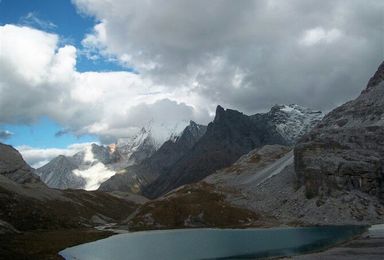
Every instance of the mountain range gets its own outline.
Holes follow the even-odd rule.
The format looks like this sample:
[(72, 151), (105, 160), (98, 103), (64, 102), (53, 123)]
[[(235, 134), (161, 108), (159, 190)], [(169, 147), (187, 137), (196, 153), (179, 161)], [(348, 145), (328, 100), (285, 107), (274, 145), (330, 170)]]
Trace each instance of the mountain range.
[[(108, 191), (115, 190), (138, 192), (129, 188), (133, 186), (139, 189), (146, 197), (154, 198), (182, 185), (198, 181), (217, 170), (230, 165), (242, 155), (257, 147), (267, 144), (283, 144), (292, 145), (294, 141), (319, 121), (323, 115), (320, 111), (315, 111), (296, 105), (284, 105), (282, 106), (275, 106), (267, 113), (262, 113), (249, 116), (235, 110), (227, 109), (218, 106), (214, 120), (206, 128), (203, 133), (197, 135), (193, 138), (194, 142), (187, 146), (175, 141), (175, 146), (180, 146), (177, 156), (161, 155), (166, 149), (160, 149), (150, 158), (137, 167), (126, 169), (125, 173), (116, 175), (101, 185), (100, 190)], [(134, 183), (137, 179), (139, 184), (132, 183), (132, 178), (127, 176), (135, 176)], [(153, 165), (152, 160), (156, 161), (156, 167), (147, 167)], [(158, 160), (159, 156), (165, 160)], [(165, 143), (165, 148), (169, 145)]]
[[(105, 181), (117, 172), (131, 165), (139, 163), (152, 155), (160, 146), (161, 141), (174, 138), (178, 135), (177, 128), (185, 124), (177, 124), (171, 129), (164, 127), (153, 126), (148, 124), (137, 133), (129, 138), (120, 138), (114, 143), (107, 146), (99, 145), (94, 143), (87, 146), (81, 151), (71, 156), (60, 155), (41, 167), (34, 172), (40, 177), (42, 181), (52, 188), (65, 189), (78, 189), (95, 190)], [(162, 133), (153, 133), (153, 128), (154, 128)]]
[[(207, 127), (191, 121), (181, 133), (170, 138), (144, 159), (118, 170), (114, 167), (125, 163), (116, 145), (109, 146), (91, 145), (84, 151), (69, 157), (60, 156), (36, 171), (28, 165), (17, 150), (5, 144), (0, 144), (0, 235), (0, 255), (5, 255), (12, 259), (28, 259), (32, 252), (24, 249), (35, 243), (52, 243), (46, 233), (60, 230), (79, 235), (60, 242), (63, 248), (78, 243), (81, 236), (109, 228), (113, 230), (139, 230), (202, 227), (255, 227), (333, 225), (370, 225), (384, 222), (384, 63), (382, 63), (359, 96), (333, 110), (323, 117), (322, 113), (294, 105), (274, 106), (269, 112), (248, 115), (218, 106), (214, 120)], [(53, 189), (48, 186), (59, 187), (77, 185), (78, 189)], [(20, 241), (21, 237), (28, 237), (31, 233), (40, 239)], [(100, 190), (86, 192), (83, 187)], [(98, 168), (100, 175), (91, 175)], [(48, 185), (42, 182), (37, 172)]]
[[(93, 190), (99, 188), (103, 191), (127, 191), (144, 194), (148, 197), (155, 197), (183, 184), (197, 181), (214, 171), (233, 163), (241, 155), (264, 144), (271, 144), (275, 143), (292, 145), (296, 139), (305, 133), (322, 118), (323, 114), (301, 106), (292, 104), (293, 105), (276, 105), (267, 113), (262, 113), (248, 116), (231, 109), (224, 110), (221, 106), (217, 107), (215, 119), (207, 126), (197, 124), (193, 121), (180, 133), (174, 130), (165, 129), (160, 135), (153, 132), (155, 127), (148, 125), (144, 127), (135, 135), (130, 138), (119, 139), (116, 143), (106, 146), (94, 144), (87, 146), (85, 150), (70, 157), (61, 155), (35, 171), (49, 187), (63, 189), (67, 188)], [(199, 165), (200, 168), (193, 169), (191, 165)], [(164, 136), (167, 141), (160, 145), (161, 140), (164, 140)], [(154, 136), (163, 136), (162, 139)]]

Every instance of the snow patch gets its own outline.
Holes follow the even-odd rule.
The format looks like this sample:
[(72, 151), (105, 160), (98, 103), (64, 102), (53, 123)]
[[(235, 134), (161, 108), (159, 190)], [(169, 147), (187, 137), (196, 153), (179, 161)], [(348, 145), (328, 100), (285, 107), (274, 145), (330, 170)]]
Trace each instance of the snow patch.
[(277, 105), (271, 109), (270, 114), (271, 112), (273, 119), (274, 124), (275, 122), (276, 129), (285, 139), (292, 143), (293, 143), (300, 137), (309, 131), (313, 127), (322, 119), (324, 115), (322, 112), (313, 110), (305, 107), (300, 106), (295, 104), (289, 105)]
[(92, 151), (92, 145), (89, 145), (85, 147), (84, 156), (83, 162), (84, 161), (86, 163), (91, 163), (95, 161), (94, 155)]
[(101, 184), (114, 175), (115, 175), (116, 172), (109, 169), (102, 163), (101, 162), (97, 162), (97, 163), (91, 166), (90, 168), (82, 170), (78, 169), (74, 170), (73, 173), (77, 176), (84, 178), (86, 182), (84, 189), (87, 190), (94, 190), (98, 189)]

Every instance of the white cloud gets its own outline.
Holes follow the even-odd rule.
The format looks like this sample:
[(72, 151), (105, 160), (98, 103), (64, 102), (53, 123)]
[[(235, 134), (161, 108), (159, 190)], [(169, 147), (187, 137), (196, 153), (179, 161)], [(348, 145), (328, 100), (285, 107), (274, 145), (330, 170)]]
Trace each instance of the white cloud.
[[(357, 95), (382, 59), (383, 34), (382, 23), (382, 13), (384, 2), (379, 0), (355, 1), (330, 0), (320, 1), (304, 1), (294, 0), (289, 2), (266, 0), (258, 1), (246, 0), (242, 1), (198, 0), (193, 1), (171, 0), (165, 2), (132, 0), (74, 0), (78, 10), (95, 18), (97, 22), (92, 32), (84, 37), (82, 43), (84, 50), (71, 45), (61, 46), (60, 36), (24, 26), (6, 25), (0, 26), (0, 124), (11, 123), (30, 123), (42, 115), (48, 116), (61, 124), (65, 130), (77, 134), (96, 133), (104, 142), (132, 134), (150, 120), (169, 123), (191, 119), (201, 123), (207, 123), (217, 104), (251, 113), (266, 109), (276, 103), (297, 103), (327, 110)], [(134, 67), (140, 74), (122, 71), (112, 72), (80, 72), (75, 69), (78, 52), (85, 52), (90, 59), (114, 59), (127, 66)]]
[(324, 43), (329, 44), (340, 38), (343, 34), (337, 29), (325, 30), (324, 28), (320, 27), (315, 27), (317, 28), (310, 29), (305, 31), (302, 37), (299, 41), (301, 45), (310, 46), (315, 45), (320, 43)]
[(0, 27), (1, 50), (0, 54), (1, 60), (2, 76), (13, 77), (19, 81), (27, 82), (30, 89), (41, 83), (48, 77), (48, 73), (47, 69), (52, 61), (55, 54), (55, 51), (58, 39), (57, 35), (47, 33), (27, 27), (21, 27), (13, 25), (5, 25)]
[(78, 152), (86, 150), (92, 143), (76, 143), (72, 144), (65, 148), (39, 148), (27, 146), (21, 146), (15, 147), (21, 154), (26, 162), (32, 166), (33, 168), (37, 168), (42, 166), (54, 158), (60, 155), (72, 156)]
[(57, 26), (57, 25), (50, 21), (44, 20), (40, 18), (36, 12), (29, 12), (28, 14), (22, 17), (21, 17), (19, 22), (24, 25), (31, 26), (35, 26), (44, 30), (52, 30), (58, 27)]
[(86, 183), (85, 187), (83, 188), (86, 190), (97, 190), (101, 184), (107, 180), (115, 174), (115, 171), (113, 171), (107, 168), (103, 163), (99, 162), (90, 167), (90, 168), (83, 170), (76, 169), (72, 172), (76, 175), (85, 179)]
[[(76, 57), (77, 49), (72, 45), (59, 46), (59, 36), (31, 28), (12, 25), (0, 26), (1, 47), (0, 58), (0, 69), (1, 73), (0, 82), (0, 123), (27, 123), (32, 122), (42, 115), (48, 116), (60, 123), (64, 128), (75, 134), (97, 134), (103, 139), (103, 135), (108, 135), (109, 140), (133, 134), (131, 129), (141, 129), (138, 125), (145, 124), (150, 120), (157, 120), (162, 121), (161, 117), (166, 119), (167, 113), (153, 115), (147, 114), (143, 115), (147, 120), (128, 121), (133, 107), (142, 106), (147, 106), (150, 111), (155, 111), (149, 107), (153, 106), (159, 109), (161, 105), (167, 106), (167, 102), (159, 102), (162, 100), (177, 99), (177, 95), (183, 95), (172, 90), (168, 91), (166, 87), (155, 85), (149, 80), (144, 78), (137, 74), (123, 71), (111, 72), (76, 72)], [(173, 102), (172, 111), (182, 111), (186, 114), (178, 113), (178, 119), (188, 120), (193, 119), (208, 121), (203, 109), (191, 106), (189, 108), (196, 111), (185, 110), (186, 104), (178, 102)], [(114, 129), (115, 122), (121, 122), (118, 128)]]

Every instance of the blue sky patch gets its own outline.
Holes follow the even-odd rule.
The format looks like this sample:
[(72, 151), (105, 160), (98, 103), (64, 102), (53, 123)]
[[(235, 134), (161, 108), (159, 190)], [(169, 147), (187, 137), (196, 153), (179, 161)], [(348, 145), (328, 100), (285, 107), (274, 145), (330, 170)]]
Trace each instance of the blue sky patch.
[(41, 117), (35, 124), (27, 125), (0, 125), (0, 129), (6, 130), (12, 133), (6, 140), (0, 140), (5, 143), (10, 145), (15, 146), (27, 145), (32, 147), (47, 148), (66, 148), (70, 144), (74, 143), (91, 142), (97, 142), (97, 137), (89, 135), (78, 136), (78, 137), (71, 134), (65, 133), (60, 125), (56, 123), (52, 120), (47, 117)]
[[(10, 24), (23, 25), (59, 35), (61, 46), (68, 44), (73, 45), (79, 50), (77, 59), (76, 68), (78, 72), (95, 71), (101, 72), (110, 71), (124, 71), (135, 72), (134, 69), (123, 67), (115, 61), (101, 58), (96, 60), (90, 60), (85, 55), (80, 55), (82, 47), (81, 42), (85, 35), (92, 32), (93, 27), (97, 22), (94, 18), (79, 13), (73, 4), (68, 0), (0, 0), (0, 25)], [(36, 124), (28, 125), (0, 125), (0, 129), (3, 137), (0, 141), (14, 146), (27, 145), (32, 147), (47, 148), (53, 147), (60, 148), (64, 148), (73, 143), (97, 141), (97, 137), (88, 135), (78, 137), (64, 131), (60, 125), (47, 117), (42, 117)]]

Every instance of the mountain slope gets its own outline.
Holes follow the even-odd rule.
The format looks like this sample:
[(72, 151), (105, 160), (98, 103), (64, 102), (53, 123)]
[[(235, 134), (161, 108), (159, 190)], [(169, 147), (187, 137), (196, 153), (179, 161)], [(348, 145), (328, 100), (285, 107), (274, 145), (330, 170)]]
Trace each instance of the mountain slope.
[(369, 81), (367, 86), (355, 100), (348, 102), (329, 113), (310, 133), (303, 137), (295, 148), (295, 169), (301, 183), (305, 188), (308, 197), (320, 196), (326, 196), (344, 191), (360, 191), (377, 197), (384, 203), (384, 80), (384, 61), (375, 74)]
[(72, 158), (64, 156), (65, 155), (60, 155), (52, 160), (47, 164), (36, 170), (42, 180), (51, 188), (66, 189), (71, 188), (76, 189), (80, 189), (84, 187), (86, 180), (74, 174), (73, 175), (73, 171), (79, 167)]
[(141, 162), (143, 160), (151, 156), (157, 149), (157, 145), (155, 141), (152, 137), (150, 131), (143, 127), (138, 134), (131, 138), (122, 138), (118, 140), (115, 146), (116, 152), (122, 156), (125, 166), (126, 166)]
[(0, 175), (5, 176), (14, 181), (21, 184), (30, 183), (38, 183), (42, 184), (38, 176), (34, 174), (33, 169), (24, 161), (22, 157), (17, 150), (10, 146), (0, 143)]
[[(78, 190), (72, 190), (62, 191), (49, 188), (41, 183), (37, 182), (38, 178), (31, 181), (26, 181), (26, 178), (20, 178), (20, 171), (7, 171), (7, 175), (0, 175), (0, 222), (8, 223), (18, 230), (53, 229), (66, 228), (74, 228), (95, 226), (107, 222), (118, 222), (126, 218), (136, 207), (135, 203), (101, 192), (90, 192)], [(12, 147), (0, 144), (0, 164), (3, 170), (6, 165), (13, 165), (11, 169), (22, 164), (22, 173), (31, 168), (21, 160), (21, 155)]]
[(240, 112), (229, 109), (225, 110), (219, 106), (217, 107), (216, 114), (214, 121), (208, 125), (207, 132), (189, 152), (173, 165), (166, 174), (160, 175), (158, 179), (149, 185), (144, 190), (144, 194), (151, 198), (157, 197), (173, 189), (182, 185), (195, 182), (200, 180), (217, 170), (228, 166), (235, 162), (240, 156), (247, 153), (253, 149), (268, 144), (277, 144), (288, 145), (294, 143), (299, 136), (312, 127), (319, 119), (322, 115), (321, 112), (313, 111), (301, 107), (296, 105), (288, 106), (276, 106), (272, 108), (270, 112), (248, 116)]
[(201, 227), (225, 227), (232, 226), (241, 227), (253, 226), (257, 227), (282, 225), (289, 226), (332, 225), (367, 225), (380, 223), (384, 222), (384, 205), (380, 203), (377, 198), (360, 192), (345, 192), (336, 197), (306, 199), (304, 187), (297, 187), (297, 179), (293, 165), (292, 147), (277, 145), (267, 145), (256, 149), (244, 155), (232, 165), (216, 172), (196, 183), (188, 184), (173, 190), (161, 197), (141, 205), (130, 217), (127, 222), (132, 230)]
[(141, 128), (141, 129), (137, 134), (127, 138), (122, 138), (118, 139), (115, 145), (117, 153), (120, 154), (123, 160), (121, 166), (127, 167), (128, 166), (141, 163), (144, 160), (148, 158), (153, 154), (166, 142), (180, 135), (184, 129), (187, 125), (187, 122), (180, 122), (168, 125), (158, 123), (151, 121), (146, 126)]
[[(153, 123), (142, 128), (137, 134), (127, 138), (121, 138), (115, 143), (108, 146), (93, 144), (86, 146), (84, 150), (79, 152), (72, 156), (68, 157), (61, 155), (55, 158), (45, 165), (35, 171), (49, 187), (61, 189), (78, 189), (95, 190), (104, 182), (116, 173), (116, 171), (120, 171), (128, 166), (138, 164), (152, 155), (157, 150), (164, 141), (178, 136), (179, 128), (186, 124), (182, 123), (184, 122), (170, 126), (158, 126)], [(154, 133), (155, 129), (160, 132)]]
[(100, 186), (99, 190), (106, 191), (112, 191), (116, 190), (123, 191), (141, 192), (142, 188), (155, 180), (159, 176), (166, 173), (171, 165), (172, 165), (183, 156), (186, 152), (190, 150), (194, 145), (206, 132), (206, 126), (200, 125), (190, 120), (190, 123), (183, 131), (180, 136), (175, 136), (174, 138), (167, 141), (149, 158), (145, 160), (141, 163), (136, 165), (133, 165), (124, 170), (124, 172), (120, 172), (112, 177)]
[(317, 111), (301, 106), (294, 104), (288, 105), (277, 105), (273, 106), (269, 112), (261, 115), (267, 118), (267, 120), (272, 122), (276, 126), (276, 130), (280, 133), (289, 144), (294, 144), (299, 138), (305, 134), (322, 119), (324, 115), (321, 111)]
[(114, 163), (120, 159), (119, 155), (117, 154), (108, 147), (92, 144), (85, 147), (84, 151), (79, 152), (70, 157), (61, 155), (55, 158), (45, 165), (36, 170), (36, 174), (39, 175), (42, 181), (52, 188), (65, 189), (79, 189), (94, 190), (98, 188), (100, 184), (110, 177), (115, 174), (115, 171), (106, 167), (106, 166)]

